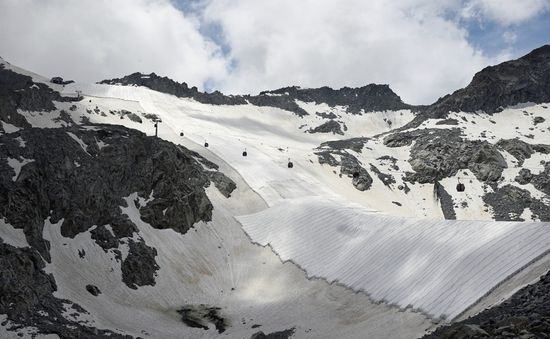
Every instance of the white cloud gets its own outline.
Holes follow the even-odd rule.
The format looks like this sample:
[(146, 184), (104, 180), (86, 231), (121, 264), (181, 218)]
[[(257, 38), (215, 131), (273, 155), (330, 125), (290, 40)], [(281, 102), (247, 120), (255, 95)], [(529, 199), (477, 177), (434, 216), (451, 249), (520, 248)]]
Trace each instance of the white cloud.
[(519, 24), (550, 10), (550, 0), (469, 0), (463, 10), (463, 16), (468, 18), (473, 17), (480, 19), (487, 19), (495, 21), (502, 25), (508, 25)]
[[(138, 71), (158, 73), (199, 87), (206, 82), (215, 89), (233, 93), (256, 93), (261, 90), (293, 85), (316, 87), (327, 85), (332, 87), (361, 86), (371, 83), (389, 84), (407, 103), (429, 104), (441, 96), (466, 85), (476, 71), (509, 56), (509, 51), (502, 51), (497, 58), (489, 58), (468, 42), (468, 32), (460, 25), (464, 17), (487, 18), (501, 22), (518, 22), (532, 16), (546, 7), (549, 0), (502, 1), (510, 5), (499, 8), (501, 1), (483, 0), (467, 0), (468, 7), (463, 9), (464, 0), (403, 0), (399, 1), (365, 0), (198, 0), (187, 5), (193, 8), (193, 13), (185, 15), (173, 6), (172, 0), (1, 0), (0, 5), (0, 55), (15, 64), (48, 76), (58, 75), (79, 80), (96, 81)], [(222, 55), (221, 47), (200, 33), (209, 30), (205, 25), (217, 25), (229, 49), (228, 55)], [(513, 29), (503, 37), (513, 41)]]
[(517, 40), (517, 33), (513, 31), (506, 31), (503, 33), (503, 37), (504, 41), (508, 44), (512, 44), (516, 42)]
[(97, 81), (138, 71), (155, 72), (198, 85), (210, 79), (224, 77), (227, 69), (226, 61), (220, 54), (217, 46), (207, 41), (198, 31), (198, 24), (195, 19), (186, 17), (167, 0), (81, 0), (75, 1), (53, 0), (1, 0), (0, 5), (0, 55), (10, 62), (48, 76), (58, 75), (88, 81)]
[(467, 32), (459, 27), (457, 22), (444, 18), (445, 12), (457, 4), (453, 1), (436, 2), (424, 0), (389, 1), (381, 0), (364, 1), (360, 0), (339, 1), (319, 0), (296, 1), (292, 0), (211, 0), (206, 7), (203, 20), (220, 25), (231, 48), (231, 57), (236, 61), (236, 66), (221, 87), (232, 92), (256, 92), (260, 90), (294, 84), (310, 88), (325, 85), (334, 87), (351, 86), (361, 86), (370, 83), (388, 83), (406, 102), (429, 104), (441, 96), (467, 84), (475, 72), (492, 62), (467, 42)]

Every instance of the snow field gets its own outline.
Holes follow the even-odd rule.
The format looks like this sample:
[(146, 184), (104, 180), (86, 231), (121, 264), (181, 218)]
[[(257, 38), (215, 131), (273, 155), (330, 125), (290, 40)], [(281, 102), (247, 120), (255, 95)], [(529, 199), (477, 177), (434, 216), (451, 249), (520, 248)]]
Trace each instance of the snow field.
[[(176, 310), (185, 304), (198, 304), (203, 303), (222, 308), (221, 314), (231, 323), (224, 335), (230, 338), (247, 338), (259, 330), (269, 333), (295, 327), (297, 338), (332, 338), (343, 335), (347, 338), (385, 337), (391, 325), (392, 338), (416, 338), (433, 325), (424, 315), (409, 311), (403, 312), (383, 304), (375, 304), (367, 297), (340, 286), (329, 285), (325, 280), (308, 280), (303, 272), (294, 265), (282, 262), (270, 249), (252, 244), (237, 221), (232, 217), (233, 213), (254, 213), (267, 208), (262, 199), (247, 186), (233, 170), (229, 174), (239, 187), (231, 199), (226, 199), (213, 186), (206, 190), (214, 205), (212, 222), (198, 224), (184, 236), (171, 230), (158, 230), (143, 222), (134, 203), (136, 193), (125, 199), (129, 207), (120, 207), (139, 228), (139, 237), (158, 250), (157, 262), (160, 267), (155, 286), (144, 286), (134, 291), (122, 284), (119, 264), (115, 263), (112, 254), (104, 252), (90, 237), (89, 231), (70, 239), (62, 237), (59, 230), (60, 223), (44, 227), (45, 236), (52, 244), (52, 264), (47, 266), (48, 272), (54, 273), (59, 289), (55, 296), (76, 301), (91, 313), (81, 318), (100, 328), (106, 328), (147, 338), (217, 338), (221, 335), (212, 328), (206, 331), (185, 326), (180, 320)], [(85, 284), (95, 284), (103, 292), (96, 298), (85, 291)], [(65, 268), (81, 266), (84, 261), (89, 269), (70, 272)], [(84, 249), (87, 255), (82, 260), (78, 255), (79, 249)], [(250, 328), (254, 324), (260, 324), (261, 328)], [(127, 248), (123, 253), (123, 259), (127, 254)]]
[[(537, 236), (537, 227), (548, 227), (547, 224), (524, 224), (475, 221), (449, 222), (391, 217), (372, 213), (373, 209), (396, 215), (442, 219), (441, 209), (433, 197), (433, 185), (409, 185), (411, 192), (407, 194), (395, 188), (402, 183), (401, 174), (411, 168), (407, 161), (410, 147), (388, 148), (378, 139), (369, 140), (361, 153), (351, 152), (368, 168), (371, 162), (385, 173), (393, 174), (397, 181), (390, 188), (383, 186), (375, 175), (372, 189), (365, 192), (355, 190), (347, 177), (338, 177), (339, 169), (319, 164), (313, 151), (322, 141), (353, 137), (359, 135), (332, 136), (304, 133), (299, 127), (307, 120), (278, 109), (248, 105), (238, 106), (210, 106), (137, 87), (107, 86), (92, 85), (86, 94), (92, 94), (90, 107), (97, 106), (103, 110), (124, 108), (134, 112), (156, 113), (163, 121), (159, 127), (159, 137), (180, 144), (197, 144), (196, 149), (202, 154), (211, 152), (227, 163), (227, 169), (235, 170), (244, 180), (271, 208), (257, 215), (239, 218), (251, 239), (262, 245), (270, 245), (283, 260), (291, 260), (307, 271), (308, 275), (339, 282), (356, 290), (363, 290), (374, 299), (392, 303), (402, 308), (411, 307), (437, 317), (454, 318), (515, 273), (550, 248), (550, 239), (543, 235)], [(471, 219), (489, 219), (491, 211), (485, 208), (479, 196), (484, 188), (475, 179), (470, 191), (454, 203), (468, 202), (468, 208), (456, 208), (458, 217)], [(114, 116), (90, 115), (93, 122), (121, 124), (153, 134), (152, 122), (146, 120), (141, 124)], [(488, 126), (494, 129), (491, 116), (478, 115), (473, 119), (479, 123), (467, 123), (474, 133), (468, 137), (475, 138)], [(388, 154), (396, 157), (400, 170), (392, 172), (391, 166), (375, 159)], [(327, 208), (330, 214), (320, 221), (311, 211), (316, 209)], [(378, 237), (363, 234), (364, 220), (374, 227)], [(448, 178), (441, 182), (451, 194), (457, 178)], [(355, 237), (341, 237), (342, 229), (355, 229), (354, 223), (362, 226), (350, 233)], [(351, 226), (334, 227), (334, 218), (344, 220)], [(289, 156), (296, 166), (291, 172), (285, 167)], [(318, 207), (296, 202), (314, 200)], [(522, 124), (531, 124), (532, 117), (524, 116)], [(520, 286), (511, 284), (503, 294)], [(532, 236), (535, 246), (525, 246)], [(246, 148), (250, 156), (242, 157), (241, 152)], [(201, 147), (205, 140), (211, 145), (208, 149)], [(515, 130), (501, 135), (516, 136)], [(359, 203), (351, 207), (342, 201)], [(498, 125), (505, 129), (506, 125), (499, 121)], [(184, 138), (179, 136), (180, 130), (186, 134)], [(227, 212), (235, 215), (251, 213)], [(259, 297), (257, 291), (249, 295)], [(402, 207), (390, 202), (398, 201)]]

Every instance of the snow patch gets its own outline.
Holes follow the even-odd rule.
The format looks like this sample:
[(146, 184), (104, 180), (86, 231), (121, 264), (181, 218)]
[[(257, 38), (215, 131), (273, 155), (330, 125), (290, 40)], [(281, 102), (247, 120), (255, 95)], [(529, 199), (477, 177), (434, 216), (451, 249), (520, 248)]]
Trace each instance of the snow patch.
[(3, 121), (0, 121), (2, 124), (3, 129), (5, 132), (7, 134), (16, 132), (20, 130), (21, 129), (11, 124), (7, 123)]
[(8, 165), (14, 170), (15, 174), (12, 178), (13, 181), (16, 181), (18, 177), (23, 166), (34, 161), (35, 160), (29, 159), (27, 159), (23, 157), (19, 157), (23, 160), (21, 160), (14, 158), (9, 158), (8, 156), (7, 161)]
[(6, 243), (16, 247), (27, 247), (29, 246), (26, 239), (25, 235), (22, 229), (17, 229), (12, 226), (3, 218), (0, 221), (0, 228), (2, 231), (2, 235), (1, 233), (0, 238)]
[(26, 142), (24, 140), (21, 136), (18, 137), (13, 140), (16, 140), (19, 144), (20, 147), (23, 148), (26, 146)]
[(88, 146), (87, 145), (84, 141), (74, 134), (70, 132), (65, 132), (74, 140), (75, 140), (84, 151), (87, 154), (91, 156), (88, 152), (87, 149)]

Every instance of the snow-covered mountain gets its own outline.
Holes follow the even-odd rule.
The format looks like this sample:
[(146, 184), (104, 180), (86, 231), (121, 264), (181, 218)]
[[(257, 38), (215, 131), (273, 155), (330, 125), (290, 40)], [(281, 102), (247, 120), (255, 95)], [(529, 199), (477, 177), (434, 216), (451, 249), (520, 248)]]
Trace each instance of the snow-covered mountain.
[[(27, 336), (73, 338), (124, 337), (158, 338), (205, 337), (255, 338), (418, 337), (439, 328), (433, 335), (444, 336), (447, 331), (496, 331), (494, 324), (478, 322), (474, 329), (459, 325), (472, 314), (485, 321), (483, 309), (494, 306), (550, 271), (550, 46), (544, 46), (521, 58), (485, 69), (476, 74), (470, 85), (427, 106), (408, 106), (385, 84), (343, 89), (289, 87), (253, 95), (236, 96), (200, 92), (195, 88), (155, 74), (135, 74), (94, 84), (81, 83), (59, 84), (0, 60), (0, 331), (3, 337)], [(493, 309), (504, 325), (516, 304), (514, 299)], [(543, 295), (549, 285), (538, 282), (537, 293)], [(542, 318), (550, 315), (544, 307), (536, 312)], [(510, 331), (531, 329), (530, 322)], [(545, 303), (540, 297), (532, 305)]]

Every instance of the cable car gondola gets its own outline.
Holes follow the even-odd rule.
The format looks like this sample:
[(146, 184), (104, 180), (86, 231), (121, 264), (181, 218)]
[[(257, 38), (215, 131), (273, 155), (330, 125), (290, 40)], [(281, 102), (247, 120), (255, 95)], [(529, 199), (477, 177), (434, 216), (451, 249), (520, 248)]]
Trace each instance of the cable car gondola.
[(457, 192), (464, 192), (465, 190), (465, 185), (459, 181), (458, 182), (458, 183), (456, 187)]

